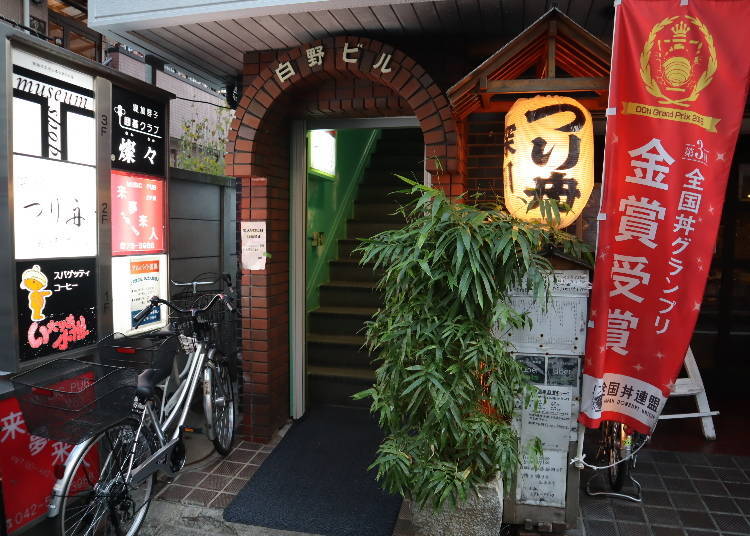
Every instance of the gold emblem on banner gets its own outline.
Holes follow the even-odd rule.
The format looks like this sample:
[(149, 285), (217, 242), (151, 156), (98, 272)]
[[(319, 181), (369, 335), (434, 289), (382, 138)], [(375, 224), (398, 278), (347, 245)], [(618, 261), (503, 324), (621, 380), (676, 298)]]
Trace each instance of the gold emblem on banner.
[(720, 118), (710, 117), (688, 110), (690, 104), (698, 99), (702, 90), (710, 84), (718, 67), (717, 56), (713, 38), (707, 27), (696, 17), (688, 15), (676, 15), (662, 20), (653, 26), (640, 56), (640, 74), (647, 91), (658, 99), (658, 103), (679, 106), (679, 108), (652, 105), (643, 103), (623, 102), (623, 113), (687, 123), (701, 127), (710, 132), (717, 132), (716, 128)]
[(659, 103), (687, 107), (699, 97), (701, 91), (711, 83), (718, 66), (713, 37), (703, 23), (696, 17), (685, 15), (665, 18), (653, 27), (646, 42), (640, 57), (640, 73), (648, 92), (660, 99)]

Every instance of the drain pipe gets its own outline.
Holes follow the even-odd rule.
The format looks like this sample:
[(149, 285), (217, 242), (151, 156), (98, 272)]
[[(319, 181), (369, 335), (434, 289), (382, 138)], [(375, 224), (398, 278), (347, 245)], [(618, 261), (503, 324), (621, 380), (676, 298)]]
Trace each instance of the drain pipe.
[(23, 21), (22, 23), (24, 27), (29, 28), (30, 26), (30, 0), (23, 0), (22, 9), (22, 17)]

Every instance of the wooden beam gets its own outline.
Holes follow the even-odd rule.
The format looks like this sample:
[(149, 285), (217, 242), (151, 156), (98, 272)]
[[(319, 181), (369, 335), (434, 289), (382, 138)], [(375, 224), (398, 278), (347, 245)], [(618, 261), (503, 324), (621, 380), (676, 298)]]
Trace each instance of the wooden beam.
[(551, 20), (549, 24), (547, 46), (547, 69), (545, 78), (552, 79), (556, 78), (556, 47), (557, 23), (555, 20)]
[(494, 94), (530, 93), (547, 92), (603, 91), (608, 91), (609, 81), (608, 77), (586, 78), (580, 78), (558, 78), (536, 79), (494, 80), (488, 81), (486, 92)]
[[(494, 112), (505, 113), (511, 108), (515, 101), (504, 101), (500, 102), (492, 101), (489, 104), (478, 109), (474, 109), (469, 113), (480, 112)], [(602, 111), (607, 109), (607, 102), (606, 98), (588, 98), (584, 99), (575, 99), (589, 111)]]

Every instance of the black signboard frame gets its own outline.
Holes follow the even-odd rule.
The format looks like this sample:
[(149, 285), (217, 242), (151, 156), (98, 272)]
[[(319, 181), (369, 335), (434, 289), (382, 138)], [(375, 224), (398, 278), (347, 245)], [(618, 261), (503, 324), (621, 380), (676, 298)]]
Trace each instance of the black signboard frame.
[(88, 346), (96, 342), (98, 334), (97, 301), (97, 270), (95, 257), (83, 258), (41, 259), (16, 261), (18, 322), (19, 340), (19, 357), (22, 362), (58, 354), (66, 351)]
[[(0, 251), (6, 251), (6, 256), (0, 262), (0, 346), (4, 349), (0, 354), (0, 376), (29, 368), (59, 356), (68, 358), (89, 357), (96, 338), (110, 333), (112, 328), (112, 307), (110, 198), (111, 150), (113, 118), (111, 97), (113, 85), (158, 104), (161, 108), (164, 132), (160, 145), (162, 159), (148, 173), (168, 180), (168, 159), (166, 153), (169, 119), (169, 102), (173, 94), (33, 37), (10, 27), (0, 27), (0, 72), (5, 73), (5, 83), (0, 85), (0, 121), (4, 128), (0, 129), (0, 163), (0, 185), (0, 211), (5, 214), (0, 220)], [(28, 327), (18, 315), (28, 314), (27, 290), (20, 288), (19, 278), (27, 267), (17, 273), (14, 238), (13, 175), (13, 116), (12, 49), (19, 49), (44, 60), (94, 77), (94, 110), (96, 154), (97, 256), (93, 258), (84, 257), (65, 259), (65, 262), (95, 262), (95, 280), (91, 283), (95, 286), (96, 317), (90, 337), (72, 350), (73, 344), (64, 352), (56, 352), (41, 356), (28, 355), (21, 351), (20, 342), (28, 336)], [(0, 379), (0, 397), (7, 388)], [(63, 259), (40, 259), (44, 264)], [(17, 261), (25, 265), (36, 261)]]
[(112, 169), (163, 177), (166, 157), (166, 142), (168, 138), (168, 128), (166, 108), (164, 103), (114, 85), (112, 89), (112, 138), (111, 153)]

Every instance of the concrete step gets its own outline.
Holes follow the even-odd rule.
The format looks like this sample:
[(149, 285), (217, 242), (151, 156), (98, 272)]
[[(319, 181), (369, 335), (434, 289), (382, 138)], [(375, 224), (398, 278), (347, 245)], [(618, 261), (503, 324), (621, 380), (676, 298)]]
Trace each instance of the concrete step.
[(334, 280), (320, 286), (320, 296), (319, 300), (321, 306), (367, 307), (380, 307), (382, 304), (382, 296), (377, 292), (375, 282), (369, 281), (346, 281)]
[(352, 395), (369, 388), (373, 385), (375, 378), (374, 371), (365, 369), (346, 367), (333, 367), (313, 366), (309, 365), (307, 369), (308, 377), (308, 391), (311, 403), (316, 404), (331, 404), (362, 407), (369, 407), (371, 400), (367, 399), (356, 401), (352, 399)]
[(363, 333), (364, 323), (372, 318), (372, 315), (377, 311), (377, 307), (346, 307), (327, 306), (320, 307), (310, 312), (308, 318), (308, 328), (309, 332), (318, 334), (339, 335), (355, 335)]

